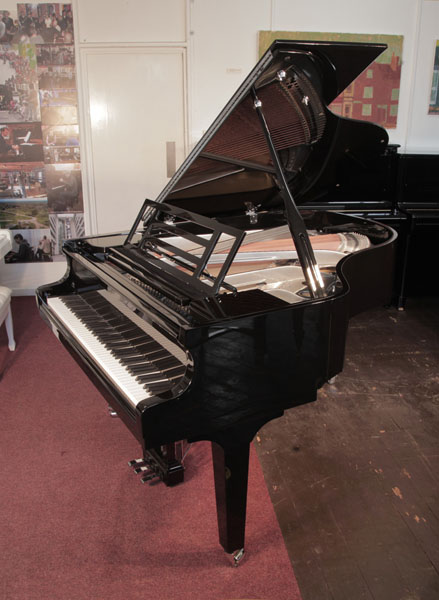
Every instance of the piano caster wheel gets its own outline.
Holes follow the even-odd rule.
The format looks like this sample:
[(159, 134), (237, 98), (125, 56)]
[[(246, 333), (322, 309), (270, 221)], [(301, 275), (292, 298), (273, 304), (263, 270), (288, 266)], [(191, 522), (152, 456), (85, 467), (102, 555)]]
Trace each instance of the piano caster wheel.
[(337, 376), (333, 376), (335, 377), (329, 378), (327, 382), (329, 385), (333, 385), (335, 383)]
[(118, 416), (117, 412), (110, 406), (108, 406), (108, 410), (109, 414), (112, 418), (117, 418)]
[(231, 559), (233, 567), (238, 567), (244, 556), (245, 552), (244, 548), (242, 548), (229, 555)]

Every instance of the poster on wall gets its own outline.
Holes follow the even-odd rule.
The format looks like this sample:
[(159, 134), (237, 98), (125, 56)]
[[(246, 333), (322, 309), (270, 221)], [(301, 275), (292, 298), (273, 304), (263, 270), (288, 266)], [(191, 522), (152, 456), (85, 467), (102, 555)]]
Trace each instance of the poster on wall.
[(25, 123), (21, 122), (19, 123), (2, 123), (0, 126), (0, 163), (19, 162), (24, 162), (28, 163), (35, 162), (43, 162), (43, 156), (42, 136), (41, 123), (37, 122), (33, 122)]
[(29, 122), (40, 121), (40, 108), (38, 94), (38, 83), (34, 47), (30, 45), (2, 45), (0, 47), (0, 125), (15, 122)]
[(13, 231), (13, 251), (4, 258), (6, 263), (64, 260), (61, 250), (64, 239), (85, 235), (84, 223), (79, 138), (75, 60), (73, 40), (73, 20), (71, 4), (57, 3), (18, 3), (16, 13), (10, 10), (0, 10), (0, 228), (7, 228)]
[(44, 161), (46, 164), (71, 163), (80, 163), (79, 133), (79, 129), (78, 125), (57, 125), (51, 126), (45, 125), (43, 128), (43, 139)]
[(329, 108), (335, 113), (344, 117), (374, 122), (388, 129), (395, 128), (397, 124), (397, 120), (402, 60), (403, 36), (391, 35), (359, 34), (311, 32), (269, 31), (259, 31), (259, 52), (261, 56), (275, 39), (321, 41), (362, 42), (387, 44), (388, 48), (331, 103)]
[(43, 260), (41, 247), (44, 243), (47, 252), (45, 260), (52, 260), (51, 253), (48, 248), (50, 237), (49, 225), (48, 202), (45, 178), (45, 169), (43, 163), (2, 163), (0, 167), (0, 228), (10, 229), (13, 234), (15, 249), (5, 257), (6, 264)]
[(17, 3), (17, 31), (12, 39), (12, 43), (53, 44), (73, 44), (73, 16), (71, 8), (71, 4), (51, 3), (41, 3), (37, 4), (25, 3)]
[(437, 40), (435, 46), (434, 64), (433, 69), (432, 81), (430, 99), (428, 114), (439, 115), (439, 40)]

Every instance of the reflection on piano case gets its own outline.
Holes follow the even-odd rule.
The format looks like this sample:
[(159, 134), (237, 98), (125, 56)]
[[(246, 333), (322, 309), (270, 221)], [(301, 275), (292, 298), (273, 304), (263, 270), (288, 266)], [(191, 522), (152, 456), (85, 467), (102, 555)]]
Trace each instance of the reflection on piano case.
[(390, 300), (396, 234), (385, 225), (344, 214), (311, 210), (300, 211), (296, 205), (323, 181), (337, 158), (364, 146), (373, 155), (387, 145), (387, 133), (377, 125), (338, 118), (326, 106), (384, 49), (383, 45), (275, 41), (154, 203), (146, 200), (129, 234), (68, 240), (63, 246), (69, 269), (61, 281), (36, 291), (40, 310), (62, 342), (83, 367), (142, 446), (145, 469), (156, 469), (169, 485), (182, 480), (183, 472), (174, 448), (179, 441), (211, 440), (220, 544), (239, 562), (244, 546), (249, 444), (258, 430), (270, 420), (281, 416), (285, 409), (316, 400), (316, 390), (342, 370), (346, 332), (350, 315)]

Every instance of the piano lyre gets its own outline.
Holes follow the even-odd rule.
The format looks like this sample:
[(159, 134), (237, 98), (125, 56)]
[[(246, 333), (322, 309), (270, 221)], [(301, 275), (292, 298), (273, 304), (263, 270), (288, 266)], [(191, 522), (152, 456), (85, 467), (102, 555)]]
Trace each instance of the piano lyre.
[(270, 48), (156, 200), (146, 200), (129, 233), (67, 240), (63, 248), (69, 267), (63, 280), (37, 291), (39, 308), (62, 342), (83, 367), (142, 446), (144, 468), (157, 469), (168, 484), (182, 480), (182, 471), (173, 449), (180, 440), (212, 442), (219, 534), (221, 546), (239, 562), (244, 546), (249, 444), (258, 430), (270, 420), (282, 416), (284, 410), (316, 399), (317, 389), (341, 371), (349, 316), (390, 298), (395, 234), (389, 227), (367, 220), (325, 211), (300, 210), (300, 201), (320, 192), (336, 163), (336, 158), (346, 152), (380, 152), (387, 143), (387, 133), (378, 126), (338, 118), (326, 106), (384, 49), (383, 45), (277, 41)]

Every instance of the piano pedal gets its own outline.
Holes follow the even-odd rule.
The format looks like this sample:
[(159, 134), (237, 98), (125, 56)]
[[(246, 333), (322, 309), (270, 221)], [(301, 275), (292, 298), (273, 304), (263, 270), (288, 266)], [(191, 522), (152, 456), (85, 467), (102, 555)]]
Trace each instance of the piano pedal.
[(146, 466), (147, 463), (146, 462), (144, 458), (138, 458), (140, 459), (135, 459), (131, 460), (128, 462), (128, 466), (132, 467), (134, 470), (139, 467)]
[(108, 409), (109, 415), (113, 418), (118, 418), (118, 415), (116, 411), (109, 405), (108, 404)]
[(150, 483), (154, 483), (153, 479), (154, 480), (158, 480), (159, 478), (158, 474), (153, 471), (151, 471), (145, 475), (142, 476), (141, 479), (142, 484)]
[(134, 467), (133, 469), (136, 474), (138, 474), (150, 471), (150, 467), (149, 466), (145, 464), (145, 465)]
[(133, 470), (135, 474), (144, 474), (141, 478), (141, 482), (144, 483), (151, 482), (152, 484), (154, 479), (160, 478), (156, 471), (152, 470), (147, 460), (143, 458), (129, 460), (128, 464)]

